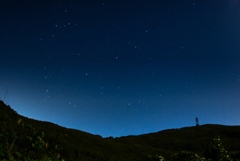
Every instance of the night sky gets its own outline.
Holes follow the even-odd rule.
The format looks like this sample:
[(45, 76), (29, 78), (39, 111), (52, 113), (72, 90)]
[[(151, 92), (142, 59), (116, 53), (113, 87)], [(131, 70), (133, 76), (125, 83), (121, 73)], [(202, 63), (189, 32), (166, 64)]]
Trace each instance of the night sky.
[(168, 129), (189, 126), (195, 126), (195, 119), (197, 115), (200, 124), (240, 125), (240, 0), (120, 0), (33, 0), (29, 1), (9, 0), (1, 0), (0, 8), (0, 98), (20, 114), (30, 118), (52, 122), (65, 127), (77, 129), (105, 137), (114, 136), (136, 135)]

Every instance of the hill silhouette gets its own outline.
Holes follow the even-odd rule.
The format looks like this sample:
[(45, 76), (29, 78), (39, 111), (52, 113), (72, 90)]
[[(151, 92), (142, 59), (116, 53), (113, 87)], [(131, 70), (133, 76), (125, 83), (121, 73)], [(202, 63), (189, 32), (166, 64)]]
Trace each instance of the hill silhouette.
[[(172, 160), (172, 156), (181, 151), (187, 151), (199, 154), (200, 155), (204, 155), (207, 147), (214, 137), (219, 136), (226, 150), (233, 152), (240, 151), (240, 126), (229, 126), (208, 124), (194, 127), (186, 127), (178, 129), (163, 130), (163, 131), (135, 136), (126, 136), (115, 138), (111, 137), (105, 138), (82, 131), (63, 127), (49, 122), (34, 120), (20, 115), (9, 106), (0, 101), (0, 123), (1, 127), (0, 132), (0, 151), (0, 157), (7, 158), (10, 152), (15, 159), (28, 155), (37, 159), (42, 157), (51, 156), (51, 160), (63, 158), (64, 160), (81, 161), (136, 161), (151, 160), (151, 156), (164, 156), (166, 160)], [(39, 149), (36, 151), (37, 144)], [(25, 148), (27, 147), (31, 150)]]

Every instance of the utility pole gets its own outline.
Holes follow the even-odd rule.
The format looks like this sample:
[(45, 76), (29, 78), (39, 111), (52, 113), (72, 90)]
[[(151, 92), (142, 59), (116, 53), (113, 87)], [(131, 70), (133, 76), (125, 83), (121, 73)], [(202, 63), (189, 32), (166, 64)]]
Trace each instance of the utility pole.
[(199, 122), (198, 117), (195, 118), (196, 124), (196, 126), (199, 126)]

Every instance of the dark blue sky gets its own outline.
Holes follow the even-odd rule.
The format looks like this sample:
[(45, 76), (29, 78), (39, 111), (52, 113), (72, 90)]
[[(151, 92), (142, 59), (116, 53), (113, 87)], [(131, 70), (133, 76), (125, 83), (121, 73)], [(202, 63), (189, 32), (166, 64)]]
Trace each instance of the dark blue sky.
[(5, 2), (0, 2), (0, 36), (0, 98), (2, 99), (20, 114), (35, 119), (53, 122), (62, 126), (73, 128), (103, 136), (118, 136), (142, 134), (172, 128), (195, 125), (194, 119), (198, 115), (200, 124), (210, 123), (215, 124), (236, 125), (240, 123), (239, 117), (240, 111), (240, 1), (236, 0), (187, 0), (183, 1), (165, 0), (135, 0), (131, 1), (119, 0), (85, 0), (81, 1), (65, 0), (22, 1), (12, 0)]

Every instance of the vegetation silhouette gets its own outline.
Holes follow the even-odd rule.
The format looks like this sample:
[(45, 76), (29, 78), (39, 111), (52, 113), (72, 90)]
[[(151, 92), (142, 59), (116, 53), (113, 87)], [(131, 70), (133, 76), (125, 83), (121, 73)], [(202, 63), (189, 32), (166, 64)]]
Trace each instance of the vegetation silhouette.
[(115, 138), (104, 138), (98, 135), (94, 135), (78, 130), (65, 128), (49, 122), (39, 121), (22, 116), (1, 101), (0, 102), (0, 161), (27, 161), (53, 161), (57, 160), (74, 161), (155, 161), (206, 161), (219, 161), (240, 160), (240, 138), (240, 126), (205, 125), (166, 130), (153, 133), (135, 136), (127, 136)]

